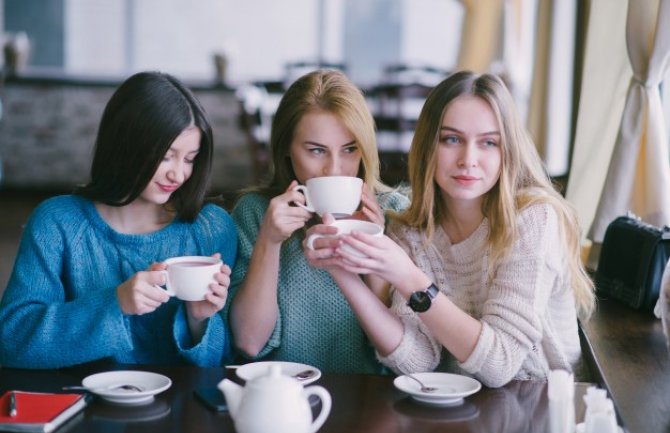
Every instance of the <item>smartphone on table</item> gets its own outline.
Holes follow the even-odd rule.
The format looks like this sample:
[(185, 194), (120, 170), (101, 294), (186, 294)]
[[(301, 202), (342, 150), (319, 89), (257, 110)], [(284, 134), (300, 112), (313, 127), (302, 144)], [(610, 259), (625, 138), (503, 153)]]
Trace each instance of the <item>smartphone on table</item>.
[(224, 412), (228, 410), (228, 407), (226, 402), (225, 397), (221, 391), (216, 387), (203, 387), (195, 390), (194, 394), (198, 400), (204, 404), (208, 409), (218, 412)]

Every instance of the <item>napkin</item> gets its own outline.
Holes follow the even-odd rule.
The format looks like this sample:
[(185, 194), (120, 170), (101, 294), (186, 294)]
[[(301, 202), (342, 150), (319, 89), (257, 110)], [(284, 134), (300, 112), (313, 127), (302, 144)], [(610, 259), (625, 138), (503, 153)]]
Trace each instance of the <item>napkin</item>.
[(608, 398), (605, 390), (590, 386), (583, 398), (586, 405), (586, 409), (584, 425), (584, 433), (617, 433), (618, 427), (612, 401)]
[(550, 433), (573, 433), (575, 428), (574, 389), (574, 379), (573, 374), (563, 370), (553, 370), (549, 372), (548, 381), (549, 415)]

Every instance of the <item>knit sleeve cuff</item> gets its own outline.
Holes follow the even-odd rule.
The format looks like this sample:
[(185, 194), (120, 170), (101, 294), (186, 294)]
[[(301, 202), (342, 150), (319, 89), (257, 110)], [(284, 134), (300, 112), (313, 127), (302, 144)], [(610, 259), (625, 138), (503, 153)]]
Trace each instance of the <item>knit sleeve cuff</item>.
[(481, 332), (474, 349), (468, 358), (463, 363), (459, 363), (459, 366), (464, 370), (471, 374), (475, 374), (479, 372), (487, 361), (489, 349), (494, 338), (494, 334), (492, 329), (487, 323), (482, 321), (482, 327)]
[(401, 317), (404, 329), (403, 336), (399, 345), (391, 353), (386, 356), (381, 356), (377, 351), (377, 357), (379, 361), (389, 367), (397, 374), (406, 374), (410, 373), (431, 371), (435, 369), (439, 363), (441, 354), (441, 345), (434, 340), (417, 322), (419, 318)]
[(199, 342), (194, 345), (191, 338), (186, 315), (186, 308), (182, 303), (176, 312), (173, 333), (174, 340), (179, 354), (187, 363), (203, 367), (215, 367), (230, 362), (232, 358), (232, 354), (229, 337), (222, 318), (219, 314), (215, 314), (207, 319), (206, 330)]

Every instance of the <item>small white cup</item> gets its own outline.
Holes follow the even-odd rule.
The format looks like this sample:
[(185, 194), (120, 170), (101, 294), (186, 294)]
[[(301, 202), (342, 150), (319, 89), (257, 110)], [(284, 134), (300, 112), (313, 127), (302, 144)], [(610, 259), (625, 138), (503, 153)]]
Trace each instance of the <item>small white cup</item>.
[[(316, 239), (326, 237), (337, 237), (344, 234), (348, 234), (354, 231), (358, 231), (377, 237), (381, 237), (383, 234), (383, 227), (374, 223), (368, 221), (349, 219), (344, 220), (338, 220), (332, 223), (331, 225), (337, 228), (338, 232), (332, 235), (316, 234), (310, 235), (307, 240), (307, 247), (313, 250), (313, 243)], [(350, 253), (360, 257), (367, 257), (367, 256), (349, 245), (344, 245), (343, 249)]]
[(216, 282), (213, 276), (219, 272), (223, 262), (218, 258), (206, 256), (181, 256), (167, 259), (164, 263), (167, 265), (167, 270), (164, 271), (166, 275), (166, 287), (168, 295), (187, 301), (197, 301), (204, 300), (206, 295), (210, 291), (209, 285)]
[(295, 203), (299, 206), (311, 212), (315, 212), (321, 216), (328, 212), (337, 218), (350, 216), (354, 213), (360, 203), (362, 191), (362, 179), (357, 177), (343, 176), (329, 176), (325, 177), (317, 177), (308, 179), (305, 184), (296, 186), (294, 190), (301, 191), (305, 196), (306, 206), (299, 203)]

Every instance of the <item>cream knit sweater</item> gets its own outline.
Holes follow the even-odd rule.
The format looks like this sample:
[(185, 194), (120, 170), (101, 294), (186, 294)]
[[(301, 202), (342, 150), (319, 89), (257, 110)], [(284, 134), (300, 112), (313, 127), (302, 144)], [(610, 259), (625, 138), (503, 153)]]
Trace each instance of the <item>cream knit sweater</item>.
[(473, 351), (465, 363), (457, 363), (442, 347), (416, 313), (410, 310), (405, 299), (394, 291), (391, 309), (402, 319), (405, 334), (398, 347), (386, 357), (377, 357), (397, 373), (405, 373), (440, 370), (472, 375), (490, 387), (502, 386), (513, 379), (545, 379), (551, 369), (565, 369), (571, 372), (581, 358), (575, 303), (569, 280), (557, 217), (553, 208), (547, 204), (538, 204), (523, 210), (518, 221), (518, 238), (509, 257), (497, 266), (492, 283), (487, 283), (486, 273), (489, 254), (487, 244), (489, 226), (486, 218), (470, 237), (457, 244), (452, 244), (442, 228), (437, 229), (431, 242), (424, 248), (425, 235), (421, 232), (396, 223), (390, 225), (388, 233), (409, 255), (420, 269), (432, 279), (444, 294), (460, 308), (482, 322), (483, 328)]

